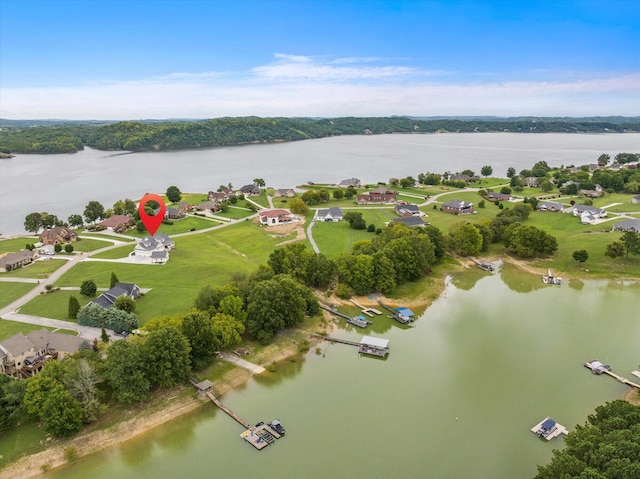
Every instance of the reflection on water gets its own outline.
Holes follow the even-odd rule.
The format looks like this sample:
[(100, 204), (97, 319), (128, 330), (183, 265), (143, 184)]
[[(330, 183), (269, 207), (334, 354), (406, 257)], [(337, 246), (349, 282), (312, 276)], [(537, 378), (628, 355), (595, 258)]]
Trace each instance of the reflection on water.
[(570, 288), (575, 289), (573, 290), (579, 291), (583, 289), (584, 287), (584, 283), (582, 280), (573, 278), (574, 279), (570, 279), (568, 283)]
[(505, 285), (506, 285), (513, 291), (520, 293), (528, 293), (545, 288), (549, 288), (550, 286), (543, 283), (540, 275), (533, 274), (524, 272), (516, 267), (505, 262), (500, 269), (500, 276)]

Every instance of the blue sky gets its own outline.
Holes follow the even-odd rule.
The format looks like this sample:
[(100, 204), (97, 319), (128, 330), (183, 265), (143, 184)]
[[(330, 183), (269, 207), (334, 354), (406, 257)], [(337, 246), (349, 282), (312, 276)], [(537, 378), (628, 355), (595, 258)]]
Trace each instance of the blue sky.
[(566, 1), (375, 1), (301, 0), (169, 1), (0, 0), (0, 117), (7, 118), (122, 119), (167, 118), (208, 118), (224, 116), (327, 116), (440, 115), (557, 116), (640, 115), (640, 0)]

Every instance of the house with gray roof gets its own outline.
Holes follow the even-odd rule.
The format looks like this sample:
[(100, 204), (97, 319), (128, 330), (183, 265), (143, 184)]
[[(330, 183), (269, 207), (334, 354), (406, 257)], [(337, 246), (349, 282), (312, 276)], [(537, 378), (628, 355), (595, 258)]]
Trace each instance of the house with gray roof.
[(139, 287), (135, 284), (127, 283), (116, 283), (114, 287), (103, 293), (95, 299), (87, 304), (95, 304), (104, 308), (109, 308), (113, 306), (117, 298), (121, 296), (126, 296), (134, 300), (138, 298), (141, 292)]
[(333, 222), (338, 222), (342, 221), (343, 215), (342, 208), (336, 207), (333, 207), (325, 209), (318, 209), (314, 217), (314, 221)]
[(254, 184), (249, 184), (251, 185), (244, 185), (239, 191), (244, 195), (255, 196), (259, 196), (261, 193), (260, 187)]
[[(169, 259), (168, 251), (175, 249), (175, 244), (165, 233), (156, 233), (155, 235), (146, 237), (136, 244), (134, 251), (130, 254), (133, 256), (138, 256), (151, 259), (149, 262), (163, 264)], [(153, 254), (158, 252), (162, 252), (165, 253), (161, 255)]]
[(5, 340), (0, 343), (0, 372), (16, 378), (28, 378), (38, 373), (48, 361), (55, 359), (61, 359), (66, 355), (79, 351), (84, 340), (80, 337), (51, 332), (45, 328), (25, 334), (19, 333)]
[(621, 231), (623, 232), (632, 231), (636, 233), (640, 233), (640, 219), (628, 219), (618, 222), (613, 225), (612, 231)]
[(14, 270), (32, 262), (38, 255), (34, 252), (26, 249), (18, 252), (14, 252), (8, 253), (0, 258), (0, 272), (8, 272)]
[(543, 201), (538, 204), (537, 209), (539, 211), (558, 212), (563, 210), (565, 206), (561, 203), (557, 202), (553, 202)]
[(398, 218), (393, 220), (393, 222), (398, 222), (410, 227), (415, 227), (426, 226), (430, 224), (430, 223), (424, 221), (421, 217), (417, 216), (410, 216)]
[(417, 205), (413, 204), (399, 204), (393, 209), (397, 214), (403, 217), (417, 216), (421, 216), (421, 213)]
[(637, 196), (632, 197), (631, 202), (633, 204), (640, 204), (640, 195), (635, 195)]
[(343, 179), (337, 186), (341, 188), (346, 188), (350, 187), (357, 188), (361, 186), (361, 184), (360, 179), (356, 178), (346, 178), (348, 179)]
[(273, 196), (276, 197), (285, 197), (292, 198), (296, 196), (295, 190), (290, 188), (288, 189), (279, 189), (274, 192)]
[(607, 211), (603, 209), (592, 206), (586, 205), (580, 205), (582, 204), (574, 206), (572, 211), (574, 216), (580, 216), (586, 213), (591, 215), (597, 218), (602, 218), (607, 216)]
[(462, 215), (463, 214), (471, 214), (474, 212), (473, 203), (466, 202), (462, 200), (450, 200), (442, 205), (442, 210), (449, 213)]

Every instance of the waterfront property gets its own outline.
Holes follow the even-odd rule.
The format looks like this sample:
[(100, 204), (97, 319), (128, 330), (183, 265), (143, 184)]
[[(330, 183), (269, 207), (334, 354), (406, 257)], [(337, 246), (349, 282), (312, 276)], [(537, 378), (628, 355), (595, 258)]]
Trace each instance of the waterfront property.
[(356, 200), (357, 204), (363, 205), (372, 204), (393, 204), (397, 202), (397, 198), (398, 192), (384, 187), (379, 187), (365, 194), (357, 195)]
[(137, 243), (131, 255), (147, 258), (150, 263), (154, 263), (163, 264), (167, 262), (169, 258), (168, 251), (175, 249), (175, 243), (165, 233), (157, 233), (154, 235), (143, 238), (139, 243)]
[(361, 185), (360, 179), (356, 178), (349, 178), (341, 181), (337, 186), (341, 188), (347, 188), (351, 187), (356, 188), (360, 187)]
[(48, 245), (61, 244), (73, 242), (77, 240), (78, 236), (76, 232), (69, 228), (64, 226), (56, 226), (56, 227), (43, 231), (39, 236), (39, 241), (44, 245)]
[(286, 189), (279, 189), (274, 192), (273, 196), (276, 197), (283, 197), (292, 198), (296, 196), (295, 190), (290, 188)]
[(13, 336), (0, 343), (0, 372), (16, 378), (28, 378), (38, 373), (48, 361), (55, 359), (61, 359), (67, 354), (72, 354), (79, 351), (83, 339), (75, 336), (51, 332), (44, 328), (37, 331), (33, 331), (25, 335), (20, 333)]
[(320, 209), (317, 210), (314, 217), (314, 221), (333, 222), (340, 222), (343, 217), (343, 213), (342, 208), (336, 207), (330, 207), (332, 208)]
[(390, 317), (401, 323), (406, 324), (415, 321), (415, 314), (410, 309), (402, 307), (397, 308), (393, 308), (387, 305), (380, 301), (378, 301), (379, 305), (391, 312), (392, 313)]
[(359, 344), (359, 353), (383, 357), (389, 354), (389, 339), (378, 338), (369, 336), (363, 336)]
[[(634, 388), (640, 389), (640, 384), (630, 381), (630, 380), (611, 371), (611, 366), (604, 364), (597, 360), (593, 360), (585, 363), (584, 366), (591, 370), (593, 374), (599, 375), (604, 374), (611, 376), (619, 382)], [(631, 373), (634, 374), (636, 371)]]
[(134, 221), (130, 216), (126, 215), (114, 215), (97, 224), (106, 229), (116, 232), (121, 233), (125, 231), (134, 225)]

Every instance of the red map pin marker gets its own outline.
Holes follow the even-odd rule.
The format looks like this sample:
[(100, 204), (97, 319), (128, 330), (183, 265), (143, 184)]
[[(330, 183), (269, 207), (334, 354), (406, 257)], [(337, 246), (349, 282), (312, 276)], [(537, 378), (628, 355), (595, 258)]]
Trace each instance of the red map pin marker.
[[(148, 232), (152, 236), (156, 233), (164, 218), (166, 210), (166, 206), (163, 200), (159, 195), (153, 194), (146, 194), (141, 200), (139, 204), (138, 210), (140, 218)], [(155, 216), (149, 216), (145, 211), (145, 205), (150, 201), (154, 201), (158, 203), (160, 208), (158, 212)]]

